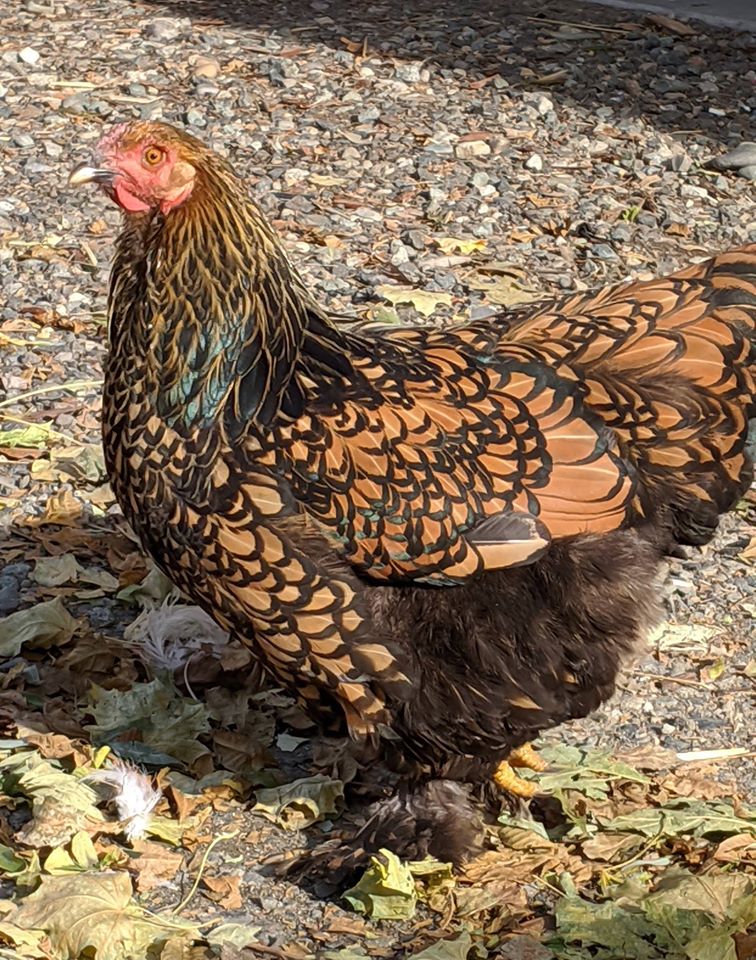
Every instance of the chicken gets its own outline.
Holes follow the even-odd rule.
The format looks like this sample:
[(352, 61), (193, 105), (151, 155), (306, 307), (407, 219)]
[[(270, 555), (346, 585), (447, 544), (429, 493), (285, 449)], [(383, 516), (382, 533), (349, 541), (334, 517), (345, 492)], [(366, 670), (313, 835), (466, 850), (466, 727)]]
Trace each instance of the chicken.
[(515, 765), (541, 766), (527, 744), (542, 730), (590, 713), (612, 694), (618, 669), (661, 616), (658, 582), (663, 556), (681, 544), (704, 544), (750, 483), (753, 469), (745, 447), (754, 401), (756, 302), (756, 245), (714, 257), (665, 279), (620, 285), (446, 328), (338, 324), (313, 297), (230, 165), (192, 137), (166, 124), (137, 122), (115, 127), (101, 140), (93, 164), (74, 169), (71, 184), (98, 183), (125, 213), (111, 277), (103, 430), (106, 461), (115, 495), (147, 551), (181, 589), (249, 647), (275, 682), (286, 687), (325, 730), (349, 735), (401, 776), (400, 790), (361, 834), (367, 845), (383, 845), (389, 826), (399, 846), (459, 861), (473, 840), (458, 783), (494, 782), (525, 797), (534, 789), (515, 776)]

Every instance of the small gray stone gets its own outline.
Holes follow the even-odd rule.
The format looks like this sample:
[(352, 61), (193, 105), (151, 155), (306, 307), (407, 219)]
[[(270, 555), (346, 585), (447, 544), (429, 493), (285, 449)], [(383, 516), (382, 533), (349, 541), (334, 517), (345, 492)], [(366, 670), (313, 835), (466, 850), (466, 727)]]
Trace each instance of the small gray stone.
[(738, 175), (752, 181), (756, 181), (756, 163), (751, 163), (753, 164), (748, 164), (740, 168), (738, 172)]
[(357, 115), (357, 121), (360, 123), (368, 123), (373, 122), (379, 119), (381, 114), (379, 109), (373, 106), (371, 106), (364, 110), (360, 111)]
[(618, 259), (618, 255), (610, 245), (605, 243), (600, 243), (592, 246), (592, 251), (595, 257), (604, 260), (614, 260)]
[(554, 111), (554, 103), (547, 97), (542, 95), (537, 102), (537, 107), (538, 113), (542, 116)]
[(421, 81), (421, 68), (420, 64), (413, 62), (406, 62), (395, 65), (395, 77), (399, 80), (409, 83), (415, 83)]
[(187, 123), (193, 126), (202, 128), (202, 127), (206, 126), (206, 121), (204, 115), (194, 108), (189, 108), (184, 115)]
[(2, 578), (0, 581), (0, 614), (8, 614), (14, 612), (18, 607), (20, 603), (20, 598), (19, 585), (11, 579)]
[(539, 154), (533, 154), (525, 161), (525, 168), (533, 172), (541, 172), (543, 169), (543, 160)]
[(698, 198), (703, 199), (709, 197), (708, 191), (704, 187), (699, 187), (693, 184), (683, 184), (680, 189), (681, 196), (688, 198)]
[(617, 223), (612, 229), (610, 233), (611, 239), (618, 242), (626, 242), (630, 240), (632, 236), (632, 231), (628, 224), (624, 223)]
[(147, 38), (162, 41), (170, 41), (191, 35), (192, 29), (192, 21), (188, 18), (178, 18), (158, 17), (148, 23), (144, 29), (144, 34)]
[(710, 162), (710, 166), (720, 170), (731, 169), (737, 169), (752, 165), (756, 165), (756, 142), (745, 141), (734, 149), (721, 156), (713, 158)]
[(460, 142), (456, 145), (455, 150), (456, 156), (461, 159), (470, 159), (478, 157), (482, 157), (490, 155), (491, 151), (490, 145), (484, 140), (472, 140)]
[(671, 170), (681, 173), (687, 173), (690, 169), (692, 165), (692, 159), (685, 153), (676, 153), (669, 159), (669, 166)]

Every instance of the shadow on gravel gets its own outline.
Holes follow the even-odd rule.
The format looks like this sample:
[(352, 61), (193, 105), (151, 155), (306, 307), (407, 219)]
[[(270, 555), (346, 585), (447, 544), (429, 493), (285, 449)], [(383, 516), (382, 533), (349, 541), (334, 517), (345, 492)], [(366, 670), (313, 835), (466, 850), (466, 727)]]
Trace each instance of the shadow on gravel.
[(413, 61), (469, 75), (470, 84), (480, 87), (484, 99), (486, 86), (499, 75), (515, 90), (554, 95), (561, 103), (579, 105), (591, 113), (608, 106), (621, 116), (643, 116), (656, 128), (725, 144), (753, 136), (752, 120), (756, 102), (749, 64), (756, 62), (756, 37), (746, 32), (720, 30), (703, 24), (655, 23), (645, 13), (588, 6), (568, 0), (546, 0), (535, 5), (529, 0), (485, 4), (471, 0), (381, 0), (357, 5), (349, 0), (292, 0), (287, 4), (273, 0), (151, 0), (164, 14), (190, 16), (196, 23), (221, 21), (244, 31), (248, 43), (260, 38), (255, 53), (266, 53), (265, 41), (273, 31), (284, 42), (283, 54), (295, 58), (297, 50), (321, 42), (336, 51), (373, 54), (384, 60)]

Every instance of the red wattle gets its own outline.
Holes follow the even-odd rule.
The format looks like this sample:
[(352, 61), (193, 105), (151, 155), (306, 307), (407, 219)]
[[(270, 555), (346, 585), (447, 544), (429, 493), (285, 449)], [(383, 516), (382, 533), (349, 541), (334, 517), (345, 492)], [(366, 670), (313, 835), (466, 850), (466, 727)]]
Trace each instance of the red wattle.
[(149, 205), (139, 198), (130, 192), (122, 181), (117, 181), (114, 186), (115, 199), (122, 208), (128, 212), (145, 212), (150, 209)]

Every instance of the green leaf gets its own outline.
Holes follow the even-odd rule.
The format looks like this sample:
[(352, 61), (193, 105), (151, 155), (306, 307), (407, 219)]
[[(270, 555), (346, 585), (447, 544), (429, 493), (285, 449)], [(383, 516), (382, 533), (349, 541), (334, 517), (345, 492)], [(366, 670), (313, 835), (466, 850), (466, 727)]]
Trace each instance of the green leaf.
[(662, 904), (688, 910), (705, 912), (717, 920), (726, 919), (733, 904), (751, 896), (756, 892), (756, 880), (741, 873), (697, 875), (685, 872), (674, 875), (667, 875), (660, 880), (655, 891), (646, 898), (650, 904)]
[(152, 814), (145, 826), (145, 834), (155, 837), (174, 846), (180, 846), (182, 837), (186, 828), (186, 824), (182, 824), (167, 817)]
[(540, 849), (553, 847), (553, 842), (549, 836), (543, 824), (538, 821), (514, 816), (504, 811), (498, 819), (502, 827), (498, 832), (499, 838), (508, 846), (514, 849)]
[(756, 833), (756, 809), (739, 806), (740, 814), (736, 814), (732, 805), (722, 801), (706, 801), (684, 798), (679, 798), (668, 802), (662, 807), (642, 809), (610, 819), (599, 818), (603, 831), (610, 832), (639, 833), (647, 837), (673, 837), (688, 835), (698, 838), (721, 838), (742, 833)]
[(116, 594), (117, 599), (136, 603), (145, 608), (153, 608), (158, 606), (169, 596), (174, 593), (179, 594), (178, 588), (156, 567), (152, 568), (140, 583), (125, 587)]
[(70, 582), (76, 581), (78, 577), (78, 562), (73, 554), (64, 554), (57, 557), (38, 559), (30, 577), (41, 586), (50, 587), (57, 586)]
[(567, 943), (578, 943), (586, 947), (600, 946), (605, 948), (605, 953), (601, 954), (602, 960), (660, 960), (660, 955), (650, 941), (655, 932), (655, 927), (639, 912), (635, 913), (623, 909), (613, 902), (597, 904), (579, 898), (567, 897), (558, 901), (555, 911), (558, 935)]
[(343, 899), (357, 912), (362, 913), (374, 919), (411, 919), (414, 915), (418, 898), (414, 879), (409, 867), (390, 851), (382, 849), (377, 856), (371, 857), (371, 864), (355, 886), (343, 894)]
[(74, 860), (70, 853), (64, 847), (59, 847), (53, 849), (43, 862), (43, 868), (46, 873), (52, 876), (59, 876), (68, 875), (82, 872), (81, 868)]
[(46, 648), (53, 645), (61, 645), (67, 643), (72, 637), (76, 629), (77, 622), (67, 611), (59, 597), (55, 599), (18, 611), (0, 621), (0, 657), (13, 657), (18, 655), (23, 646), (27, 646)]
[(339, 813), (344, 795), (344, 786), (342, 781), (324, 776), (317, 776), (301, 779), (276, 787), (256, 790), (256, 803), (253, 810), (287, 830), (300, 830), (328, 817)]
[(27, 864), (26, 860), (18, 856), (12, 848), (0, 843), (0, 873), (7, 874), (15, 874), (21, 872), (26, 868)]
[(99, 859), (89, 834), (84, 831), (78, 831), (72, 838), (70, 842), (70, 847), (72, 856), (76, 864), (82, 869), (87, 869), (99, 866)]
[(44, 448), (50, 441), (51, 428), (47, 425), (33, 425), (23, 428), (16, 428), (5, 431), (0, 431), (0, 447), (12, 448), (16, 447), (25, 448)]
[(22, 751), (0, 760), (0, 786), (10, 796), (24, 796), (32, 800), (35, 807), (43, 801), (52, 800), (59, 807), (69, 807), (96, 821), (102, 821), (103, 815), (97, 808), (98, 796), (95, 790), (78, 777), (63, 770), (58, 762), (46, 760), (34, 751)]
[(9, 876), (19, 890), (29, 890), (37, 886), (42, 875), (42, 869), (38, 850), (34, 849), (26, 853), (27, 859), (25, 862), (24, 869)]
[[(94, 705), (90, 708), (96, 722), (88, 727), (97, 743), (106, 743), (120, 753), (119, 735), (128, 731), (132, 734), (135, 729), (141, 731), (141, 744), (168, 757), (188, 764), (210, 751), (196, 738), (209, 731), (208, 709), (204, 704), (181, 696), (175, 688), (158, 679), (148, 683), (136, 683), (127, 691), (109, 690), (93, 687)], [(134, 740), (130, 736), (129, 745)]]
[(468, 931), (462, 931), (452, 938), (438, 941), (416, 954), (412, 954), (410, 960), (466, 960), (472, 947), (472, 939)]
[(559, 801), (566, 816), (576, 822), (576, 838), (588, 835), (588, 826), (584, 819), (577, 813), (576, 794), (595, 800), (604, 800), (608, 795), (610, 785), (616, 781), (627, 781), (639, 783), (649, 783), (648, 778), (626, 763), (613, 759), (608, 752), (587, 750), (562, 744), (550, 744), (540, 749), (540, 755), (549, 765), (548, 770), (537, 774), (529, 770), (517, 771), (525, 779), (537, 779), (539, 791), (552, 794)]
[(407, 866), (416, 882), (416, 888), (419, 899), (438, 911), (442, 911), (452, 890), (456, 884), (452, 863), (442, 862), (427, 857), (425, 860), (408, 862)]
[(712, 928), (703, 931), (686, 946), (686, 956), (692, 960), (738, 960), (736, 946), (731, 932), (724, 927)]

